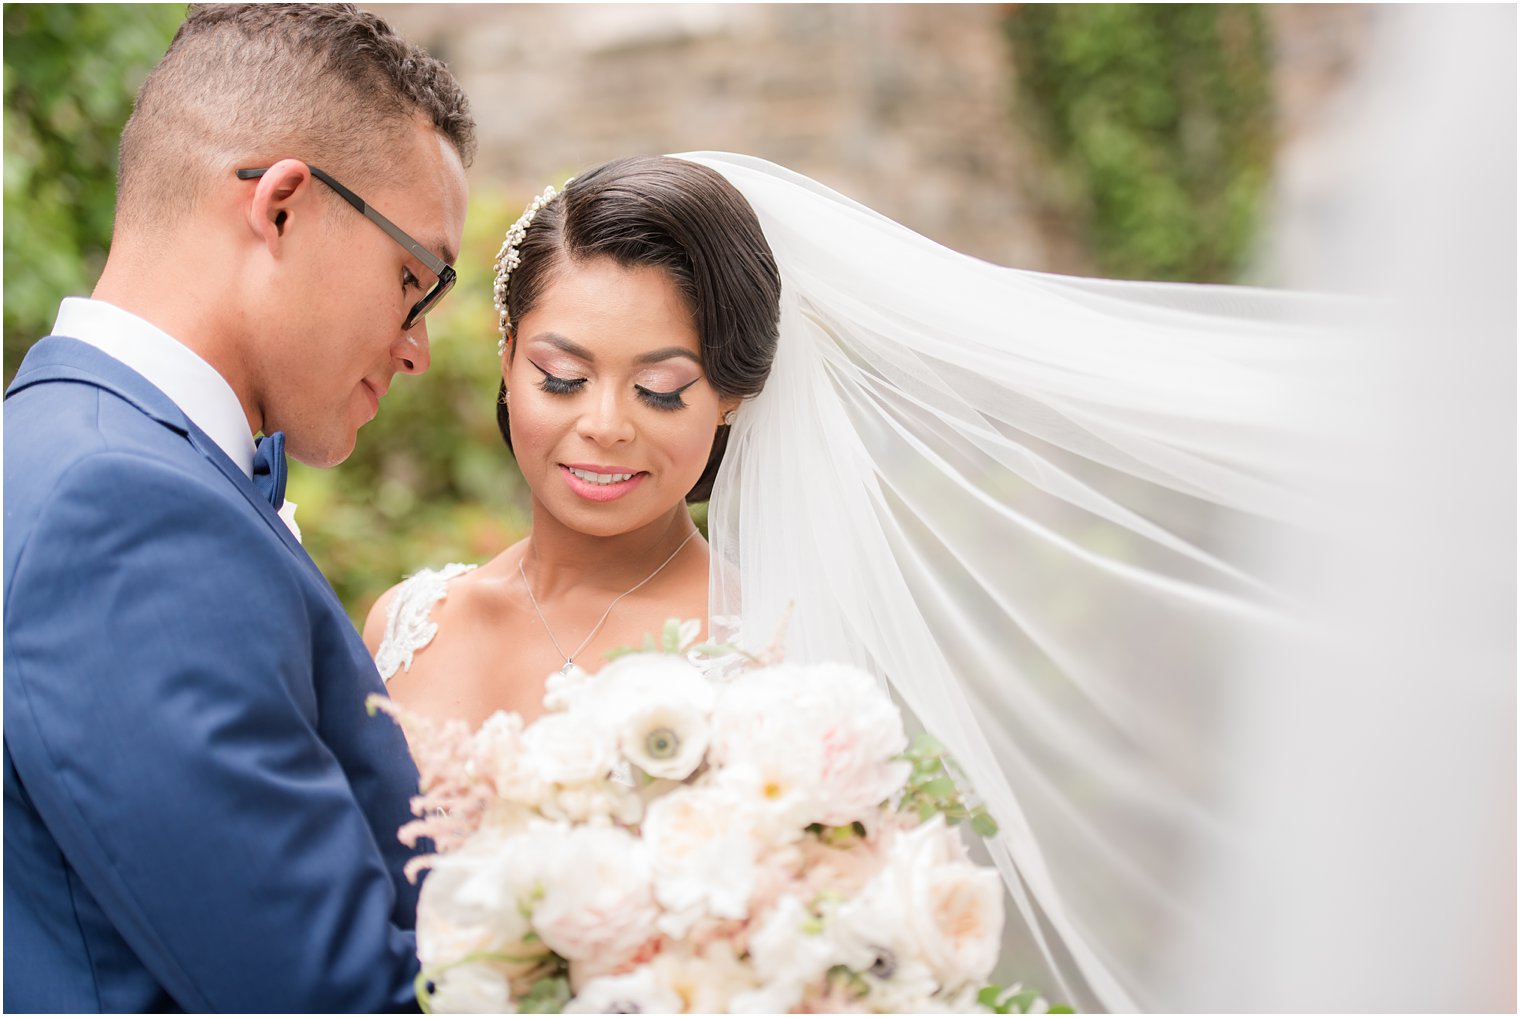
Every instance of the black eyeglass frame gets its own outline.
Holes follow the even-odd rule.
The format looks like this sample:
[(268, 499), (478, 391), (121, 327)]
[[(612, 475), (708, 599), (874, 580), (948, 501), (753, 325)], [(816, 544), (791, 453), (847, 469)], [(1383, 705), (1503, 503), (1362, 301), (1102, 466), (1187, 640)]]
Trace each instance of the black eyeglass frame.
[[(412, 308), (402, 326), (403, 331), (410, 330), (441, 300), (454, 285), (457, 277), (455, 269), (439, 258), (357, 195), (326, 172), (308, 163), (312, 175), (332, 189), (360, 213), (374, 223), (417, 259), (437, 277), (437, 282)], [(256, 179), (268, 172), (269, 167), (236, 169), (238, 179), (248, 180)]]

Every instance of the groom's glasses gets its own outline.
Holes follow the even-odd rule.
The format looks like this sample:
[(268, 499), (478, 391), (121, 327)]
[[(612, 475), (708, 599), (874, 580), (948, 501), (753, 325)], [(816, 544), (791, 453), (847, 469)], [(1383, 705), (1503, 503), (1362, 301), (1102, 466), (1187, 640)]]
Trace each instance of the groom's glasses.
[[(437, 277), (437, 283), (411, 309), (402, 326), (403, 331), (410, 330), (434, 307), (453, 286), (456, 280), (455, 270), (369, 205), (363, 199), (325, 172), (314, 166), (307, 164), (313, 176), (332, 189), (363, 215), (378, 226), (419, 261)], [(245, 180), (256, 179), (268, 171), (267, 167), (236, 170), (237, 177)]]

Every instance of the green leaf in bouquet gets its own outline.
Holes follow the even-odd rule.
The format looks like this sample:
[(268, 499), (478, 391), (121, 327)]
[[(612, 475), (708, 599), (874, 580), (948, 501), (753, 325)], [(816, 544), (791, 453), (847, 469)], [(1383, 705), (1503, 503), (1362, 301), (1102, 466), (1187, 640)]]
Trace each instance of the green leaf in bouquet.
[(517, 1002), (519, 1013), (560, 1013), (570, 998), (568, 979), (564, 974), (538, 979)]
[(909, 751), (916, 754), (939, 756), (944, 750), (943, 745), (928, 732), (920, 732), (915, 737)]
[(990, 984), (979, 991), (976, 998), (980, 1005), (993, 1012), (1001, 1014), (1019, 1013), (1027, 1014), (1033, 1011), (1056, 1014), (1061, 1013), (1068, 1014), (1074, 1012), (1067, 1006), (1048, 1006), (1038, 990), (1025, 988), (1021, 983), (1010, 986)]
[(425, 1014), (432, 1014), (432, 992), (430, 987), (433, 982), (429, 972), (424, 969), (419, 972), (414, 981), (414, 992), (421, 1010)]
[(815, 823), (808, 826), (806, 831), (817, 836), (820, 842), (829, 847), (846, 848), (856, 843), (867, 835), (865, 827), (859, 820), (843, 826), (826, 826), (820, 823)]
[(1031, 990), (1026, 990), (1013, 994), (1008, 1003), (1019, 1012), (1027, 1014), (1040, 997), (1038, 992)]
[(996, 836), (999, 828), (995, 820), (984, 809), (973, 813), (971, 817), (971, 827), (980, 837), (989, 838)]
[(835, 965), (826, 973), (826, 979), (828, 983), (861, 998), (869, 994), (870, 988), (863, 976), (844, 965)]
[(679, 654), (682, 650), (682, 623), (674, 617), (666, 621), (662, 627), (660, 641), (660, 648), (662, 652), (670, 654)]
[(918, 790), (923, 794), (940, 799), (953, 799), (957, 793), (957, 789), (953, 780), (947, 776), (930, 780), (921, 785)]

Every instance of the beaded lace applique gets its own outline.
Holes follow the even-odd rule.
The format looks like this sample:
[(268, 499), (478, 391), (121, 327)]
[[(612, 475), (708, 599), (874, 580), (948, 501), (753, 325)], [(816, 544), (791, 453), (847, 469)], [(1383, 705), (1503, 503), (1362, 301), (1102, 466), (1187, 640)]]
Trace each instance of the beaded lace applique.
[(431, 610), (446, 594), (447, 582), (476, 568), (474, 564), (452, 563), (439, 570), (423, 569), (404, 581), (397, 590), (388, 608), (385, 633), (374, 659), (382, 678), (388, 682), (398, 669), (409, 670), (415, 654), (435, 637), (439, 626), (430, 619)]

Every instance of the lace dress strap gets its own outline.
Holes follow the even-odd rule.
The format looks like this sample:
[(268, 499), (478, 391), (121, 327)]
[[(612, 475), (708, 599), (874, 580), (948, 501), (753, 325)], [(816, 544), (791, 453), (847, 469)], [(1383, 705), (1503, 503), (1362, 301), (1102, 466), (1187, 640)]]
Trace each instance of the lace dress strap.
[(474, 564), (452, 563), (439, 570), (423, 569), (401, 583), (388, 607), (385, 632), (374, 659), (383, 680), (388, 682), (398, 669), (409, 670), (415, 653), (432, 641), (439, 627), (429, 618), (433, 607), (445, 596), (448, 582), (477, 568)]

